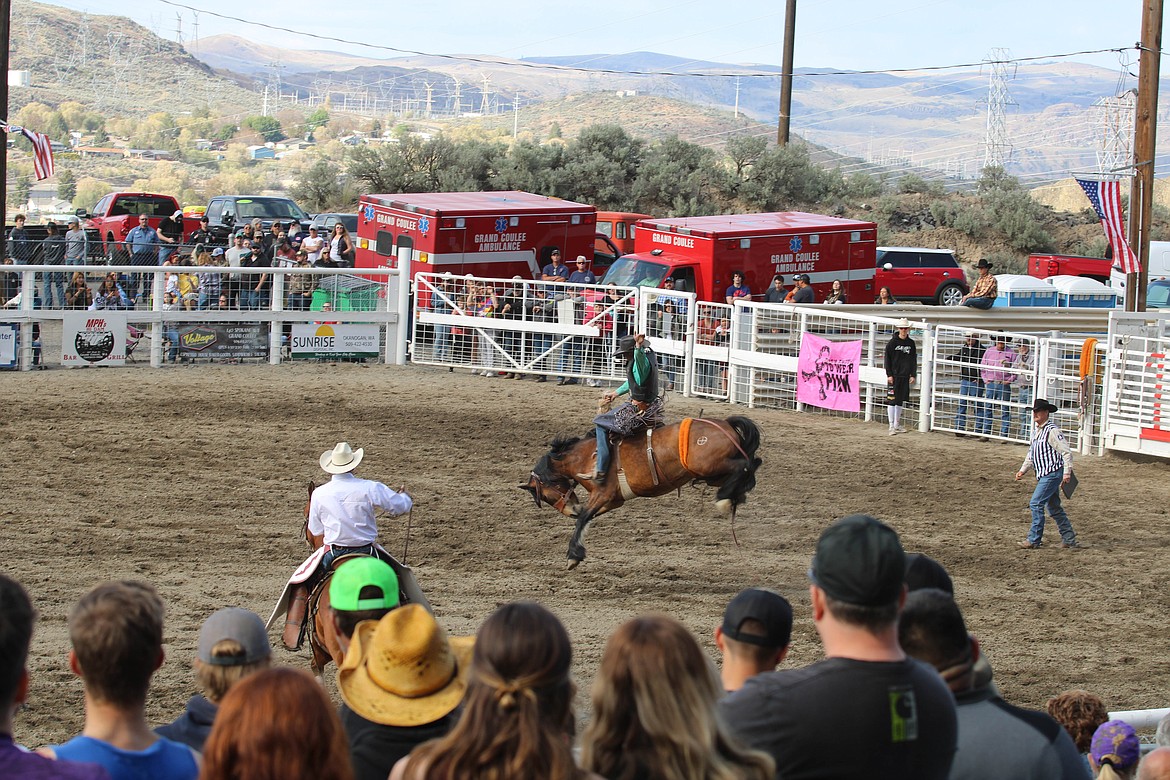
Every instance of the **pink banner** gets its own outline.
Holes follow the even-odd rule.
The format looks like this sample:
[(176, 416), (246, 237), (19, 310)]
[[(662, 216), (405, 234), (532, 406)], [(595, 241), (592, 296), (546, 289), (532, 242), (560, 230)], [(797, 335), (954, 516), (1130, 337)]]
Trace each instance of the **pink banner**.
[(797, 387), (796, 397), (798, 402), (819, 407), (841, 411), (856, 412), (860, 411), (859, 378), (859, 365), (862, 341), (833, 342), (809, 333), (803, 333), (798, 360)]

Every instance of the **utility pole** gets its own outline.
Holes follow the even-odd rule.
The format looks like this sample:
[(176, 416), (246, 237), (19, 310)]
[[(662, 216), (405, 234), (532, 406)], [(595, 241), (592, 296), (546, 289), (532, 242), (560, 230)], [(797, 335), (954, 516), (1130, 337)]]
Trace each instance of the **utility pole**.
[(734, 117), (739, 118), (739, 103), (741, 80), (737, 75), (735, 82), (735, 104)]
[[(9, 67), (9, 52), (10, 34), (11, 0), (0, 0), (0, 59), (2, 63), (0, 70), (4, 75), (4, 79), (0, 79), (0, 108), (3, 112), (3, 121), (9, 122), (11, 118), (9, 114), (9, 98), (7, 74)], [(0, 156), (0, 229), (6, 222), (7, 186), (7, 141), (10, 134), (6, 132), (1, 134), (5, 142), (3, 152)]]
[(518, 122), (519, 100), (519, 95), (518, 92), (514, 95), (513, 102), (513, 137), (514, 143), (518, 136)]
[(1146, 290), (1148, 281), (1150, 228), (1152, 213), (1157, 110), (1163, 12), (1163, 0), (1143, 0), (1142, 35), (1140, 46), (1139, 73), (1134, 142), (1134, 176), (1131, 186), (1129, 232), (1131, 244), (1139, 261), (1140, 272), (1126, 275), (1126, 311), (1144, 311), (1146, 307)]
[(779, 146), (787, 146), (790, 136), (791, 106), (793, 71), (795, 32), (796, 0), (787, 0), (786, 10), (780, 104), (777, 142)]

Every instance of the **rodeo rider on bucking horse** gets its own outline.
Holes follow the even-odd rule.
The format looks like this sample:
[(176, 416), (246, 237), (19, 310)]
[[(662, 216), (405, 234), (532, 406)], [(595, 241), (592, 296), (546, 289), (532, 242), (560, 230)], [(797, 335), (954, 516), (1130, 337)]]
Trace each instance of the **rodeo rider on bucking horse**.
[(643, 334), (622, 337), (613, 356), (626, 358), (626, 383), (604, 394), (603, 402), (607, 404), (629, 391), (630, 400), (615, 409), (598, 415), (594, 420), (597, 440), (597, 453), (594, 474), (576, 474), (577, 479), (601, 483), (606, 480), (610, 459), (609, 431), (617, 434), (619, 440), (643, 429), (652, 429), (661, 426), (665, 401), (659, 394), (658, 368), (655, 355)]
[(310, 580), (297, 586), (291, 594), (282, 642), (290, 650), (299, 649), (302, 624), (305, 618), (308, 596), (314, 583), (319, 580), (322, 572), (327, 572), (336, 558), (354, 554), (381, 557), (377, 543), (377, 510), (382, 509), (393, 515), (406, 514), (412, 507), (412, 497), (406, 491), (395, 491), (380, 482), (359, 478), (352, 474), (364, 457), (364, 449), (353, 450), (348, 443), (342, 442), (320, 456), (319, 462), (322, 469), (332, 475), (331, 480), (312, 491), (307, 522), (308, 532), (315, 537), (322, 537), (325, 550), (317, 575)]

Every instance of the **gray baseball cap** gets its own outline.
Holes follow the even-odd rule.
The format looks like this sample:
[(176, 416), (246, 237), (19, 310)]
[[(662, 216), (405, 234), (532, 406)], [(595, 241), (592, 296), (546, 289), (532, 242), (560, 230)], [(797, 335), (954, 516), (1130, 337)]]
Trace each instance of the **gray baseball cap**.
[[(229, 606), (214, 613), (203, 623), (199, 633), (197, 656), (202, 663), (219, 666), (233, 666), (257, 663), (271, 656), (271, 648), (263, 622), (257, 614), (245, 609)], [(236, 641), (243, 649), (243, 655), (221, 656), (213, 656), (212, 651), (216, 644), (227, 639)]]

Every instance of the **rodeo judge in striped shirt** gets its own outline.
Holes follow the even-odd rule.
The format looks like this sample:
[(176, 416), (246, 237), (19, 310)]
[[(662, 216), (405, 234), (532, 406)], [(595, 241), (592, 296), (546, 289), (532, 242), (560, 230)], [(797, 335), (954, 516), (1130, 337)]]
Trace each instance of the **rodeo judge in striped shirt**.
[(1041, 548), (1045, 519), (1045, 506), (1057, 525), (1062, 540), (1061, 547), (1067, 549), (1080, 548), (1074, 530), (1061, 504), (1060, 494), (1062, 485), (1069, 483), (1072, 477), (1072, 453), (1061, 430), (1049, 417), (1059, 408), (1043, 399), (1038, 399), (1032, 408), (1034, 427), (1027, 456), (1014, 478), (1018, 481), (1031, 469), (1035, 470), (1038, 482), (1029, 504), (1032, 515), (1032, 522), (1027, 539), (1019, 543), (1020, 548), (1032, 549)]

